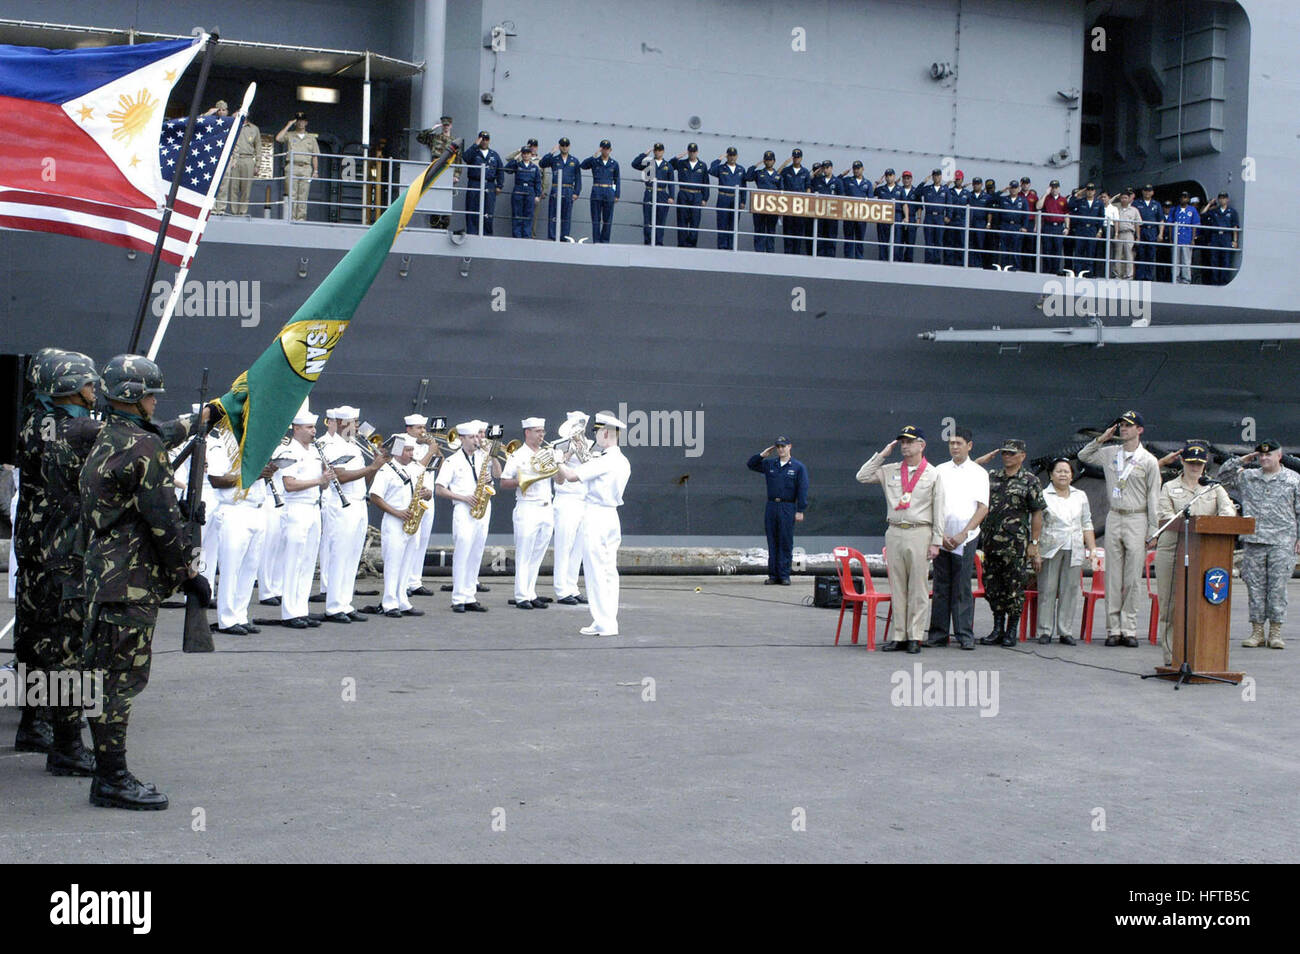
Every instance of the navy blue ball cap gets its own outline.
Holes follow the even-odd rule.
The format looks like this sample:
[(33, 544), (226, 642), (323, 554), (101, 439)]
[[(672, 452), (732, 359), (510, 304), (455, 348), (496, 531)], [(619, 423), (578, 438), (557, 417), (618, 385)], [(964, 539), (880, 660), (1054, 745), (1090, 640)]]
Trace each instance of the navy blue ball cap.
[(602, 139), (600, 143), (600, 148), (612, 148), (611, 142), (607, 139)]
[(787, 446), (791, 444), (791, 440), (786, 435), (779, 435), (774, 442), (774, 446)]
[(1209, 456), (1209, 450), (1207, 445), (1201, 441), (1186, 441), (1180, 452), (1180, 457), (1184, 462), (1193, 461), (1208, 462)]
[(1125, 412), (1116, 420), (1115, 424), (1127, 424), (1142, 427), (1144, 423), (1142, 415), (1133, 409)]
[(897, 435), (897, 439), (902, 440), (925, 440), (924, 432), (918, 427), (911, 425), (906, 425), (900, 429)]
[(770, 150), (765, 150), (763, 157), (765, 161), (769, 159), (774, 160), (776, 157), (774, 151)]

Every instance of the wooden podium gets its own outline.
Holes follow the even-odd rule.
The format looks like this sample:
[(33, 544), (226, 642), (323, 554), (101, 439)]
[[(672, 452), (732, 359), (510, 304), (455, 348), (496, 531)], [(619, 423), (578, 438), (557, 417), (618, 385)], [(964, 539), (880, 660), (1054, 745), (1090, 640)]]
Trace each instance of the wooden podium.
[[(1254, 518), (1207, 516), (1191, 517), (1187, 539), (1190, 555), (1186, 584), (1190, 591), (1184, 596), (1183, 548), (1184, 544), (1182, 519), (1171, 526), (1179, 531), (1179, 539), (1173, 570), (1172, 618), (1171, 635), (1174, 665), (1157, 667), (1157, 673), (1164, 678), (1177, 678), (1184, 659), (1184, 604), (1187, 608), (1187, 640), (1186, 657), (1192, 671), (1238, 684), (1244, 673), (1228, 671), (1230, 633), (1233, 554), (1235, 536), (1255, 532)], [(1207, 595), (1207, 588), (1214, 589), (1215, 580), (1207, 581), (1207, 573), (1215, 568), (1224, 571), (1222, 602), (1212, 603)], [(1209, 680), (1193, 678), (1188, 681), (1202, 683)]]

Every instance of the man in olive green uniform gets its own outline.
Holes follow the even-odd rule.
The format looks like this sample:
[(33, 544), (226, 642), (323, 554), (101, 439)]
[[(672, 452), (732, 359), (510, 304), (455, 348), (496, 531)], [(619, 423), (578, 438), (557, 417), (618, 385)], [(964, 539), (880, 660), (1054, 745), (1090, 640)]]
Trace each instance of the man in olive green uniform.
[(981, 457), (977, 462), (983, 465), (996, 453), (1001, 454), (1002, 467), (989, 475), (989, 511), (981, 526), (981, 544), (984, 554), (984, 591), (995, 621), (993, 631), (978, 642), (982, 645), (1016, 646), (1030, 564), (1035, 572), (1040, 568), (1039, 543), (1046, 504), (1038, 478), (1023, 468), (1027, 447), (1022, 439), (1006, 439), (997, 450)]
[(319, 148), (316, 134), (307, 132), (308, 121), (305, 113), (299, 112), (276, 136), (276, 141), (286, 145), (286, 194), (292, 197), (292, 217), (294, 221), (306, 220), (311, 180), (318, 175), (318, 164)]
[[(891, 641), (882, 646), (882, 652), (903, 650), (917, 654), (929, 625), (929, 601), (927, 577), (930, 562), (936, 557), (943, 540), (943, 516), (945, 512), (943, 488), (936, 471), (924, 457), (925, 439), (922, 429), (909, 425), (900, 429), (897, 438), (863, 464), (855, 478), (861, 483), (880, 483), (885, 490), (887, 526), (886, 532), (887, 568), (891, 598), (897, 620)], [(900, 446), (903, 458), (900, 464), (885, 464), (896, 445)]]
[(228, 190), (230, 196), (229, 211), (235, 215), (247, 215), (251, 189), (254, 180), (261, 143), (260, 129), (246, 117), (233, 146), (231, 157), (217, 197), (216, 211), (224, 211), (226, 207), (222, 193)]
[(151, 661), (151, 642), (159, 604), (179, 587), (200, 596), (206, 605), (210, 597), (206, 582), (190, 565), (198, 560), (186, 543), (185, 524), (177, 505), (168, 456), (160, 430), (150, 421), (163, 386), (162, 374), (155, 363), (137, 355), (120, 355), (107, 362), (102, 383), (111, 407), (80, 475), (82, 537), (85, 542), (84, 575), (87, 619), (84, 634), (84, 667), (103, 674), (103, 710), (89, 722), (95, 745), (96, 769), (89, 796), (92, 805), (140, 810), (165, 810), (169, 800), (153, 786), (139, 782), (126, 768), (126, 738), (132, 700), (147, 684)]
[[(439, 126), (422, 130), (417, 136), (417, 141), (429, 147), (431, 160), (437, 160), (454, 141), (451, 130), (454, 119), (450, 116), (445, 115), (441, 117)], [(454, 205), (454, 191), (439, 186), (435, 184), (432, 189), (446, 194), (440, 197), (439, 206), (444, 206), (450, 211)], [(450, 225), (450, 215), (437, 214), (430, 216), (430, 227), (445, 229)], [(453, 184), (460, 184), (460, 169), (455, 169), (453, 176)]]
[[(1161, 482), (1159, 465), (1155, 457), (1140, 445), (1144, 426), (1142, 415), (1135, 411), (1127, 411), (1101, 435), (1083, 447), (1078, 454), (1079, 460), (1104, 470), (1110, 508), (1106, 518), (1105, 535), (1105, 557), (1108, 646), (1137, 647), (1137, 609), (1148, 542), (1158, 529), (1157, 510)], [(1120, 446), (1103, 446), (1118, 432), (1122, 442)]]

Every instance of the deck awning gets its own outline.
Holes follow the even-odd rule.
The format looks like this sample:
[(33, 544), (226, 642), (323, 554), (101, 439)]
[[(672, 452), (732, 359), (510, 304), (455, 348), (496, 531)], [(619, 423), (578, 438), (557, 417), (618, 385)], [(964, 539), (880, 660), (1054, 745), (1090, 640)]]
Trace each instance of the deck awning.
[[(370, 79), (375, 81), (406, 78), (422, 73), (425, 64), (409, 62), (370, 51), (354, 51), (295, 46), (233, 39), (222, 36), (214, 54), (214, 64), (232, 68), (256, 70), (276, 70), (302, 74), (365, 79), (367, 55), (370, 62)], [(106, 46), (187, 38), (179, 35), (114, 28), (106, 28), (0, 18), (0, 44), (7, 44), (61, 49)]]

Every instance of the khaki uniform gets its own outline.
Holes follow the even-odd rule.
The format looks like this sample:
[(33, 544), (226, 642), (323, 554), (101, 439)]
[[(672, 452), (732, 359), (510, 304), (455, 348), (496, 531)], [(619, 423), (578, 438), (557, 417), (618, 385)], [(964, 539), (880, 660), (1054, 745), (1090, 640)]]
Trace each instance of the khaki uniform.
[[(1172, 528), (1163, 532), (1158, 540), (1154, 566), (1159, 600), (1159, 618), (1158, 631), (1166, 665), (1172, 665), (1172, 640), (1173, 599), (1176, 574), (1182, 572), (1181, 563), (1175, 565), (1177, 544), (1182, 535), (1181, 530)], [(1165, 483), (1160, 490), (1157, 512), (1157, 525), (1162, 525), (1185, 508), (1195, 495), (1205, 488), (1189, 489), (1179, 477)], [(1223, 486), (1215, 486), (1213, 492), (1203, 495), (1191, 505), (1192, 516), (1236, 516), (1236, 510)]]
[(307, 205), (315, 158), (320, 152), (315, 133), (290, 132), (284, 137), (287, 148), (286, 167), (286, 194), (292, 193), (292, 219), (304, 221), (307, 217)]
[(861, 484), (878, 483), (884, 487), (887, 519), (886, 545), (888, 552), (887, 569), (891, 598), (898, 621), (893, 637), (895, 641), (922, 641), (929, 627), (928, 546), (942, 544), (942, 516), (945, 512), (943, 489), (935, 466), (927, 466), (911, 492), (910, 505), (905, 509), (898, 509), (903, 494), (900, 463), (885, 464), (881, 454), (877, 453), (862, 466), (855, 477)]
[(1110, 507), (1105, 528), (1107, 634), (1136, 637), (1138, 600), (1141, 589), (1146, 550), (1145, 541), (1158, 529), (1157, 508), (1161, 482), (1158, 461), (1141, 446), (1135, 451), (1134, 463), (1122, 473), (1116, 466), (1122, 448), (1118, 445), (1101, 446), (1096, 438), (1079, 451), (1078, 458), (1084, 462), (1104, 469)]
[(1141, 222), (1141, 216), (1136, 207), (1131, 205), (1127, 208), (1122, 207), (1117, 210), (1114, 222), (1115, 277), (1124, 280), (1132, 280), (1134, 272), (1134, 248)]
[(228, 209), (232, 215), (247, 215), (249, 199), (261, 142), (261, 132), (255, 124), (245, 122), (234, 144), (227, 169), (217, 195), (215, 210), (220, 213), (227, 211), (227, 197), (229, 197)]

